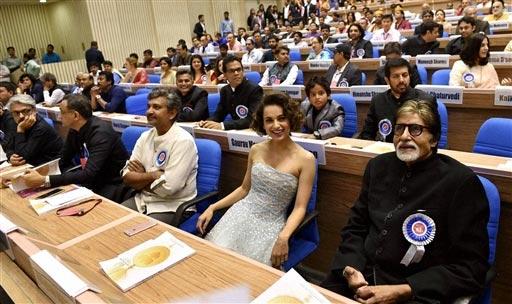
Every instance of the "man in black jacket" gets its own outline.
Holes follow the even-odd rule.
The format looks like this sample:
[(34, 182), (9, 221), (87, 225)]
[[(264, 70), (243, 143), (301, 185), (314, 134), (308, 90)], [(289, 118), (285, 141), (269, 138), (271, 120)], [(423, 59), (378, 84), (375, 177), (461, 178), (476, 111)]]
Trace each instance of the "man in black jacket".
[(105, 60), (103, 55), (101, 51), (98, 48), (98, 43), (95, 41), (91, 41), (90, 48), (85, 52), (85, 56), (87, 68), (90, 73), (90, 67), (92, 63), (96, 63), (101, 65)]
[(7, 104), (10, 98), (15, 94), (16, 88), (14, 84), (10, 82), (0, 82), (0, 143), (5, 153), (8, 147), (12, 147), (13, 138), (16, 132), (17, 126), (11, 114), (6, 107)]
[(326, 78), (330, 84), (330, 87), (347, 87), (355, 85), (362, 85), (361, 72), (357, 66), (350, 63), (351, 47), (347, 44), (338, 44), (335, 49), (334, 53), (333, 64), (329, 68), (326, 73)]
[(41, 117), (37, 114), (34, 99), (28, 95), (16, 95), (10, 98), (9, 103), (9, 110), (17, 126), (10, 145), (6, 146), (6, 154), (11, 164), (15, 166), (22, 165), (26, 163), (37, 166), (60, 157), (63, 144), (62, 139), (53, 128)]
[[(117, 202), (122, 202), (127, 199), (131, 193), (131, 189), (123, 185), (120, 172), (129, 156), (122, 142), (119, 134), (115, 132), (110, 124), (92, 115), (92, 109), (90, 104), (84, 96), (70, 94), (65, 96), (60, 106), (62, 124), (69, 129), (61, 160), (59, 164), (63, 174), (59, 175), (43, 176), (36, 171), (31, 171), (23, 176), (26, 184), (30, 187), (35, 187), (43, 185), (47, 187), (54, 187), (71, 184), (79, 184), (89, 188), (96, 193)], [(76, 165), (73, 161), (77, 156), (80, 160), (81, 169), (68, 172), (66, 170)]]
[(193, 122), (207, 119), (209, 115), (208, 110), (208, 92), (203, 89), (198, 87), (193, 84), (193, 76), (189, 70), (179, 70), (176, 74), (176, 83), (177, 87), (176, 94), (181, 98), (181, 110), (179, 111), (177, 121), (180, 122)]
[(460, 55), (461, 51), (463, 48), (465, 43), (468, 39), (470, 37), (475, 33), (476, 29), (476, 19), (466, 16), (459, 19), (457, 26), (458, 31), (460, 32), (460, 36), (456, 38), (449, 41), (445, 48), (445, 53), (452, 55)]
[[(252, 113), (254, 113), (263, 96), (263, 91), (260, 86), (253, 84), (244, 77), (243, 67), (239, 57), (228, 55), (223, 61), (223, 72), (227, 79), (229, 84), (223, 87), (220, 91), (220, 101), (213, 116), (207, 120), (199, 122), (199, 126), (204, 128), (228, 130), (233, 129), (244, 129), (249, 128), (252, 118)], [(224, 121), (229, 113), (233, 119), (229, 121)]]
[(403, 53), (407, 55), (413, 56), (425, 54), (433, 54), (438, 53), (439, 43), (437, 39), (439, 35), (439, 24), (433, 21), (427, 21), (422, 24), (421, 30), (418, 36), (413, 36), (409, 38), (403, 43), (402, 48)]
[(402, 58), (387, 60), (385, 67), (385, 79), (391, 88), (385, 92), (374, 95), (372, 98), (363, 129), (359, 136), (362, 139), (392, 142), (393, 138), (393, 128), (395, 119), (396, 111), (404, 101), (417, 99), (426, 100), (432, 102), (438, 107), (434, 97), (422, 91), (410, 87), (410, 77), (412, 69), (408, 62)]
[(204, 15), (200, 14), (199, 16), (198, 14), (198, 22), (195, 24), (193, 32), (195, 33), (197, 38), (199, 39), (201, 36), (206, 35), (206, 33), (205, 20)]
[[(385, 45), (382, 51), (382, 55), (386, 57), (386, 61), (393, 59), (401, 58), (402, 54), (401, 44), (397, 42), (390, 42)], [(422, 83), (419, 74), (417, 65), (413, 64), (412, 66), (409, 62), (411, 66), (410, 85), (413, 89), (417, 85)], [(373, 85), (387, 85), (385, 78), (385, 66), (383, 65), (377, 69)]]
[(486, 228), (489, 215), (488, 201), (479, 179), (471, 169), (451, 158), (437, 152), (441, 126), (437, 108), (429, 101), (407, 101), (397, 110), (393, 140), (396, 152), (385, 153), (370, 160), (364, 174), (360, 195), (351, 210), (348, 223), (342, 230), (342, 241), (331, 265), (331, 270), (322, 286), (363, 303), (403, 303), (454, 303), (456, 299), (476, 295), (482, 291), (488, 267), (488, 237)]

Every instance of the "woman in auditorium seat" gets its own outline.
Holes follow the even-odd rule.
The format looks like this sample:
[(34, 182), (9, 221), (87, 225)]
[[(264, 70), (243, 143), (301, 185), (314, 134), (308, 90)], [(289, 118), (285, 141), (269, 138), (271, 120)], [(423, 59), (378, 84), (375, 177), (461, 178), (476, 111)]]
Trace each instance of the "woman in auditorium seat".
[(191, 73), (193, 77), (194, 84), (207, 84), (208, 82), (208, 77), (206, 71), (204, 62), (201, 55), (195, 54), (191, 56), (190, 63), (191, 69)]
[[(230, 207), (206, 238), (216, 244), (258, 261), (278, 268), (287, 260), (289, 239), (304, 217), (311, 192), (315, 173), (315, 157), (290, 139), (290, 133), (300, 127), (302, 116), (297, 103), (282, 92), (265, 96), (254, 115), (254, 120), (251, 127), (260, 134), (268, 134), (268, 139), (251, 147), (245, 176), (241, 186), (224, 198), (209, 207), (198, 219), (197, 228), (203, 234), (215, 211)], [(293, 210), (287, 218), (286, 212), (290, 203), (293, 203)]]
[(210, 79), (211, 84), (215, 85), (219, 84), (226, 83), (226, 81), (225, 76), (224, 76), (222, 71), (223, 69), (223, 61), (222, 59), (218, 59), (216, 63), (213, 70), (210, 71), (209, 79)]
[(36, 102), (36, 103), (40, 103), (44, 101), (43, 86), (42, 82), (38, 79), (36, 79), (32, 74), (25, 73), (20, 76), (17, 91), (16, 89), (17, 94), (27, 94), (31, 96)]
[(405, 19), (405, 15), (403, 10), (400, 8), (396, 8), (394, 12), (395, 21), (394, 26), (395, 24), (395, 29), (400, 30), (407, 30), (412, 29), (412, 27), (408, 20)]
[(145, 84), (149, 82), (149, 80), (146, 72), (144, 68), (137, 68), (137, 59), (136, 59), (132, 57), (127, 57), (125, 60), (125, 66), (127, 70), (127, 72), (124, 78), (121, 82), (126, 83), (141, 84)]
[(172, 60), (168, 57), (162, 57), (160, 60), (161, 75), (160, 84), (164, 84), (175, 85), (176, 83), (176, 71), (172, 70)]
[[(435, 13), (435, 21), (443, 26), (443, 31), (449, 34), (451, 33), (452, 26), (451, 23), (447, 22), (445, 19), (445, 13), (443, 9), (437, 9)], [(444, 36), (443, 35), (443, 33), (439, 33), (440, 37)]]
[(309, 55), (307, 59), (308, 60), (330, 60), (331, 56), (329, 52), (325, 50), (324, 51), (324, 46), (322, 37), (318, 36), (319, 37), (313, 37), (311, 40), (312, 46), (312, 50), (313, 50)]
[(348, 30), (349, 42), (351, 46), (351, 58), (373, 58), (373, 46), (371, 42), (363, 39), (365, 32), (361, 25), (357, 23), (354, 23), (349, 26)]
[(460, 54), (461, 59), (455, 62), (450, 73), (449, 86), (462, 86), (470, 88), (474, 88), (493, 89), (499, 85), (499, 79), (493, 65), (488, 62), (490, 45), (488, 37), (485, 34), (479, 33), (471, 36), (465, 44)]

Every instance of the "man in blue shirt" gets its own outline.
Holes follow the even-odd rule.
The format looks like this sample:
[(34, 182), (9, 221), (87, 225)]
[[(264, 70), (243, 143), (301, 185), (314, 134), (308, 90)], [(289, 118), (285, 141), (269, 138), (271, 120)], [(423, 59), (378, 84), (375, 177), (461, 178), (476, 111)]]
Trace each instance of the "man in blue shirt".
[(93, 110), (100, 111), (120, 113), (126, 113), (125, 102), (126, 98), (127, 98), (126, 94), (122, 88), (114, 84), (113, 73), (103, 71), (99, 73), (98, 80), (98, 85), (93, 87), (91, 90), (91, 105)]
[(227, 37), (228, 33), (235, 33), (235, 27), (233, 22), (229, 17), (229, 12), (225, 11), (224, 14), (224, 20), (221, 21), (220, 26), (220, 32), (222, 36), (223, 37)]
[(54, 47), (52, 44), (48, 44), (47, 49), (47, 53), (43, 55), (42, 59), (42, 63), (45, 64), (61, 62), (61, 58), (60, 57), (58, 54), (54, 52)]

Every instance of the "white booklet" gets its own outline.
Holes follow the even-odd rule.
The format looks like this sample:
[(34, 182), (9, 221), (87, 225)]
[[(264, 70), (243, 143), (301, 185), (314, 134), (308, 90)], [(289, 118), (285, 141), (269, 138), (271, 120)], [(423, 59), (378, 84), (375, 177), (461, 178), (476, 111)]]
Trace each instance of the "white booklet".
[(156, 238), (145, 242), (123, 253), (112, 259), (100, 262), (100, 266), (104, 273), (124, 292), (125, 292), (151, 277), (195, 253), (195, 250), (179, 240), (166, 231)]
[[(57, 175), (61, 174), (59, 166), (59, 162), (60, 158), (59, 158), (43, 164), (37, 167), (32, 168), (40, 174), (44, 176), (51, 175)], [(24, 173), (24, 171), (11, 178), (13, 178), (9, 186), (13, 191), (17, 193), (30, 188), (25, 183), (21, 177)]]
[(31, 206), (39, 216), (52, 211), (58, 209), (75, 205), (81, 202), (94, 196), (94, 193), (90, 190), (84, 187), (77, 187), (77, 188), (63, 193), (46, 198), (40, 199), (30, 199), (29, 202)]
[(276, 282), (259, 296), (251, 303), (293, 303), (330, 303), (326, 298), (293, 269), (291, 269)]

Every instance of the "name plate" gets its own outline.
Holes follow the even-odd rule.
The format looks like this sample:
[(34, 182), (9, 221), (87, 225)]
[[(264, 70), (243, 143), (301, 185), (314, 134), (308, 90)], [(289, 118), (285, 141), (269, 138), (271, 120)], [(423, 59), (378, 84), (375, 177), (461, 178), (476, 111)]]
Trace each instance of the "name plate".
[(293, 140), (303, 148), (309, 151), (314, 155), (317, 160), (318, 164), (322, 165), (326, 165), (325, 149), (325, 145), (326, 141), (324, 140), (308, 139), (297, 137), (293, 137)]
[(11, 232), (18, 230), (19, 228), (2, 214), (0, 214), (0, 251), (5, 251), (8, 256), (14, 261), (15, 257), (7, 235)]
[(123, 132), (124, 129), (131, 126), (131, 121), (117, 118), (112, 118), (111, 122), (112, 124), (113, 129), (117, 132)]
[(272, 87), (274, 91), (278, 91), (283, 92), (289, 95), (291, 98), (296, 99), (302, 99), (302, 91), (305, 87), (302, 85), (288, 85), (284, 86), (278, 85), (279, 86), (274, 86)]
[(327, 70), (330, 66), (332, 64), (332, 60), (310, 60), (308, 61), (309, 65), (309, 69), (312, 70)]
[(437, 100), (446, 104), (463, 104), (463, 88), (465, 87), (459, 86), (455, 86), (433, 85), (417, 85), (416, 88), (425, 92), (437, 98)]
[(512, 64), (512, 52), (494, 52), (490, 51), (489, 63), (490, 63), (494, 65), (504, 65), (511, 66)]
[(37, 113), (38, 114), (42, 117), (45, 118), (49, 118), (48, 113), (48, 109), (46, 109), (46, 108), (42, 106), (38, 106), (36, 109)]
[(372, 97), (377, 94), (384, 92), (389, 89), (388, 85), (358, 85), (354, 86), (350, 86), (350, 93), (354, 98), (357, 101), (371, 101)]
[(494, 104), (498, 106), (512, 106), (512, 87), (510, 86), (497, 86), (495, 92), (495, 99)]
[(441, 54), (437, 54), (435, 55), (417, 55), (416, 58), (416, 64), (425, 66), (427, 68), (438, 68), (449, 67), (449, 61), (450, 55)]
[(256, 134), (244, 133), (239, 133), (236, 131), (228, 131), (227, 134), (228, 142), (230, 151), (249, 152), (252, 145), (263, 141), (268, 138), (265, 136), (260, 136)]
[[(43, 250), (31, 256), (31, 260), (53, 281), (70, 297), (75, 298), (82, 293), (90, 289), (88, 285), (75, 274), (53, 256), (46, 250)], [(42, 290), (47, 284), (44, 278), (41, 282), (38, 278), (38, 274), (36, 271), (36, 281)]]
[(491, 30), (496, 31), (504, 30), (508, 30), (509, 26), (509, 22), (507, 21), (496, 21), (492, 22), (489, 22), (490, 28)]

